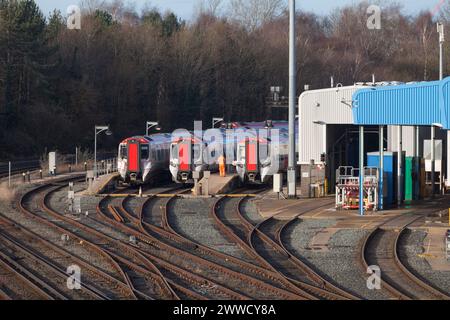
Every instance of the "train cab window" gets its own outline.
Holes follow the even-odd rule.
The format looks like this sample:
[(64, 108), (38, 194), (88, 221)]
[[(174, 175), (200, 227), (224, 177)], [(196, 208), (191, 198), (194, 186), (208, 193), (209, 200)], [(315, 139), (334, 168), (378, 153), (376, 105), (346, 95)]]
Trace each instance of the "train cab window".
[(193, 157), (196, 159), (201, 159), (201, 146), (198, 144), (194, 144), (193, 147)]
[(170, 153), (170, 157), (172, 158), (176, 158), (178, 154), (178, 145), (174, 144), (171, 146)]
[(127, 158), (127, 147), (126, 145), (122, 145), (120, 148), (120, 158), (123, 159)]
[(245, 145), (241, 145), (239, 146), (238, 159), (240, 161), (245, 161), (246, 153), (246, 149)]
[(141, 159), (148, 159), (150, 154), (149, 150), (149, 146), (147, 145), (141, 145)]

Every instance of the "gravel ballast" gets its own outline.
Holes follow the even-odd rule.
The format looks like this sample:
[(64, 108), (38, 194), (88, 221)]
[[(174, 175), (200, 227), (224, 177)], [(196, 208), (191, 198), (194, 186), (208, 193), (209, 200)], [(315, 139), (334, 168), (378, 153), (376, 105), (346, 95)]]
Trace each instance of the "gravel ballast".
[(323, 220), (299, 220), (289, 226), (283, 236), (283, 241), (288, 249), (295, 255), (308, 263), (317, 272), (326, 279), (329, 280), (338, 286), (364, 299), (375, 300), (379, 300), (388, 299), (380, 291), (367, 289), (367, 277), (363, 272), (363, 268), (359, 264), (357, 259), (360, 252), (359, 244), (368, 234), (369, 230), (353, 229), (344, 229), (337, 232), (332, 236), (328, 244), (329, 251), (316, 251), (310, 248), (309, 245), (314, 236), (324, 228), (331, 227), (336, 224), (336, 220), (329, 219)]
[(399, 242), (400, 252), (400, 258), (403, 264), (417, 276), (436, 288), (439, 289), (445, 293), (450, 294), (450, 272), (433, 270), (426, 259), (419, 257), (419, 255), (425, 253), (424, 246), (423, 246), (427, 233), (421, 230), (407, 230), (401, 238)]

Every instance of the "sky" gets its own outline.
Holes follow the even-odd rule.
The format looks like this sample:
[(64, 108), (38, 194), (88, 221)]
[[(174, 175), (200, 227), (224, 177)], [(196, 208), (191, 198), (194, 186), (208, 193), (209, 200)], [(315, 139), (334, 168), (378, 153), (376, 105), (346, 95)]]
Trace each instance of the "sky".
[[(162, 11), (170, 10), (175, 12), (177, 15), (186, 20), (191, 19), (195, 11), (195, 7), (199, 0), (131, 0), (130, 3), (135, 3), (138, 8), (140, 8), (146, 3), (150, 3), (152, 7), (154, 6), (158, 8)], [(296, 0), (297, 6), (300, 9), (311, 11), (317, 14), (327, 14), (336, 8), (348, 4), (357, 3), (361, 1), (353, 0)], [(397, 0), (396, 2), (403, 4), (405, 12), (409, 14), (414, 14), (422, 10), (432, 10), (443, 0)], [(43, 12), (46, 15), (54, 9), (59, 9), (62, 13), (66, 12), (68, 6), (74, 4), (78, 4), (79, 0), (35, 0)]]

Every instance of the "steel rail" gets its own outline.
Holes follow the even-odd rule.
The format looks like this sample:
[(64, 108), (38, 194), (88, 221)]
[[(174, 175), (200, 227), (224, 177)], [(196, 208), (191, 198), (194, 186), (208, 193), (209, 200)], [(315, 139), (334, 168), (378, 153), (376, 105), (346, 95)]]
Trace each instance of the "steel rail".
[[(116, 245), (121, 253), (122, 254), (126, 252), (149, 268), (149, 269), (154, 271), (145, 275), (150, 276), (157, 282), (164, 293), (174, 299), (178, 300), (177, 296), (170, 287), (162, 276), (157, 268), (135, 248), (128, 244), (126, 244), (84, 224), (64, 216), (51, 209), (48, 204), (49, 202), (49, 197), (51, 193), (46, 193), (41, 200), (41, 207), (49, 214), (57, 219), (59, 219), (85, 232), (89, 235), (94, 236), (107, 241), (112, 245), (107, 245), (107, 248), (103, 248), (99, 249), (113, 257), (112, 246)], [(133, 271), (140, 270), (137, 265), (125, 259), (121, 262)], [(135, 292), (137, 291), (134, 287), (132, 283), (130, 283), (130, 279), (127, 275), (126, 278), (127, 282)], [(147, 296), (146, 294), (138, 291), (137, 295), (143, 296)], [(114, 258), (121, 255), (114, 254)], [(83, 241), (88, 241), (88, 239), (83, 238)], [(78, 235), (77, 238), (81, 238)]]
[[(24, 205), (24, 201), (27, 196), (31, 196), (33, 192), (37, 192), (49, 187), (49, 186), (53, 186), (53, 183), (49, 183), (36, 188), (22, 196), (19, 202), (19, 207), (23, 213), (40, 222), (50, 227), (67, 234), (71, 237), (80, 241), (111, 262), (116, 269), (120, 272), (135, 298), (137, 298), (136, 294), (144, 298), (147, 295), (135, 289), (131, 283), (129, 278), (126, 274), (123, 269), (113, 258), (110, 251), (111, 247), (103, 248), (93, 242), (89, 241), (86, 237), (82, 237), (58, 225), (54, 222), (48, 220), (26, 209)], [(94, 235), (103, 239), (102, 241), (98, 241), (99, 244), (104, 242), (119, 245), (115, 240), (104, 236), (103, 234), (91, 229), (83, 230), (84, 225), (57, 213), (49, 208), (46, 204), (49, 194), (45, 194), (41, 200), (41, 207), (51, 216), (57, 219), (56, 221), (62, 221), (78, 228), (81, 230), (90, 234), (89, 231), (92, 231), (91, 236)], [(151, 273), (152, 276), (160, 286), (164, 293), (165, 290), (163, 285), (165, 281), (161, 281), (160, 276), (156, 273)], [(58, 180), (59, 183), (78, 180), (75, 178), (67, 178), (62, 180)], [(127, 260), (128, 266), (132, 268), (135, 265)], [(173, 298), (177, 298), (171, 294), (169, 289), (169, 291), (165, 293)], [(122, 247), (122, 252), (126, 252), (127, 247)], [(64, 185), (59, 187), (63, 189)], [(141, 257), (146, 261), (145, 257)]]
[(282, 239), (282, 236), (288, 227), (296, 221), (302, 214), (296, 216), (291, 220), (286, 221), (276, 232), (276, 241), (280, 246), (291, 258), (294, 263), (315, 283), (319, 285), (322, 284), (323, 288), (331, 292), (334, 292), (343, 297), (347, 299), (354, 300), (360, 300), (361, 298), (335, 285), (321, 276), (311, 267), (304, 261), (287, 249)]
[[(245, 300), (249, 299), (247, 296), (243, 295), (215, 282), (214, 280), (197, 275), (191, 271), (180, 267), (166, 260), (146, 251), (141, 248), (139, 251), (145, 256), (154, 261), (162, 268), (177, 275), (193, 284), (200, 285), (207, 283), (213, 288), (216, 293), (223, 294), (234, 300)], [(183, 253), (182, 251), (165, 245), (164, 243), (155, 238), (146, 235), (136, 229), (132, 228), (109, 217), (107, 213), (101, 209), (106, 206), (102, 202), (110, 201), (106, 196), (100, 203), (97, 208), (98, 215), (107, 222), (117, 227), (122, 231), (132, 235), (153, 247), (159, 248), (161, 250), (172, 252), (176, 256)], [(123, 207), (122, 210), (126, 210)]]
[[(377, 236), (387, 239), (389, 245), (386, 249), (393, 255), (388, 259), (383, 259), (384, 263), (392, 266), (397, 269), (395, 280), (386, 280), (386, 277), (382, 278), (382, 286), (394, 299), (405, 300), (425, 299), (426, 300), (438, 299), (449, 300), (450, 298), (448, 295), (433, 287), (417, 277), (403, 264), (399, 257), (399, 240), (402, 235), (408, 228), (411, 225), (423, 217), (423, 215), (412, 215), (408, 221), (404, 222), (395, 229), (383, 229), (384, 226), (400, 217), (394, 217), (384, 222), (380, 225), (372, 229), (369, 234), (365, 237), (361, 247), (360, 262), (364, 269), (368, 270), (369, 266), (369, 247)], [(411, 288), (416, 292), (408, 292), (403, 286)], [(376, 253), (377, 245), (374, 248)], [(386, 237), (383, 233), (387, 233)], [(383, 266), (379, 265), (383, 269)]]
[[(7, 260), (11, 262), (11, 260), (7, 259), (4, 260), (4, 255), (0, 259), (0, 263), (1, 267), (11, 273), (18, 281), (23, 283), (25, 286), (24, 290), (28, 292), (28, 290), (32, 290), (43, 300), (53, 300), (56, 298), (47, 292), (53, 292), (53, 288), (49, 288), (47, 283), (41, 283), (41, 280), (36, 278), (33, 274), (29, 273), (23, 268), (14, 261), (13, 261), (13, 266), (7, 263)], [(13, 297), (10, 296), (5, 292), (0, 289), (0, 296), (6, 297), (4, 298), (12, 301)], [(42, 285), (47, 286), (47, 291), (45, 291), (35, 283), (39, 283)], [(27, 273), (30, 277), (29, 279), (23, 274)]]
[[(51, 270), (55, 273), (65, 282), (70, 275), (64, 270), (59, 267), (52, 262), (48, 260), (40, 254), (33, 251), (26, 247), (18, 241), (4, 234), (0, 234), (0, 241), (13, 247), (17, 250), (29, 256), (37, 262)], [(94, 298), (101, 300), (109, 300), (109, 298), (91, 286), (81, 282), (80, 284), (83, 290)], [(6, 258), (6, 255), (0, 251), (1, 258)], [(53, 293), (58, 292), (53, 287)], [(63, 297), (62, 295), (59, 295), (59, 299)], [(38, 279), (38, 277), (34, 277), (34, 280)]]
[[(204, 265), (206, 263), (208, 267), (228, 275), (232, 278), (242, 280), (242, 276), (246, 282), (249, 282), (264, 290), (269, 290), (273, 293), (275, 293), (286, 299), (299, 299), (300, 297), (288, 291), (273, 287), (267, 287), (267, 284), (262, 281), (222, 266), (214, 262), (192, 254), (190, 251), (202, 252), (204, 254), (218, 258), (224, 261), (236, 263), (246, 268), (249, 264), (230, 256), (223, 254), (187, 239), (180, 235), (168, 224), (168, 230), (147, 223), (143, 221), (143, 212), (145, 207), (153, 198), (148, 198), (142, 205), (138, 213), (138, 218), (136, 222), (138, 223), (140, 232), (147, 236), (152, 240), (155, 240), (155, 236), (150, 233), (147, 228), (159, 237), (165, 238), (175, 242), (186, 248), (184, 251), (161, 242), (159, 243), (161, 250), (176, 250), (174, 254), (186, 256), (186, 257)], [(257, 268), (251, 265), (251, 268), (258, 274), (268, 273), (268, 270)], [(167, 210), (168, 206), (167, 203), (160, 209), (163, 211), (163, 215), (167, 215)], [(175, 199), (175, 194), (174, 197), (166, 199), (169, 201)], [(122, 210), (126, 210), (122, 204)]]
[[(253, 226), (251, 230), (248, 234), (247, 240), (252, 249), (263, 259), (265, 259), (262, 254), (258, 251), (254, 239), (259, 238), (263, 244), (272, 248), (272, 252), (280, 257), (285, 257), (291, 266), (301, 272), (306, 278), (310, 277), (308, 270), (310, 271), (307, 266), (305, 271), (302, 264), (298, 264), (298, 259), (296, 259), (288, 252), (284, 250), (280, 244), (276, 242), (276, 235), (272, 238), (261, 230), (262, 227), (271, 223), (274, 221), (274, 217), (270, 217)], [(277, 270), (279, 273), (301, 290), (308, 292), (314, 299), (325, 299), (336, 300), (349, 299), (347, 294), (344, 296), (335, 292), (325, 289), (325, 285), (326, 281), (315, 285), (294, 279), (282, 270)], [(316, 200), (307, 202), (313, 204), (312, 208), (307, 208), (296, 216), (328, 206), (330, 204), (316, 204)], [(333, 288), (332, 284), (328, 284), (328, 288)], [(315, 279), (310, 279), (313, 284)], [(282, 261), (282, 258), (277, 260)]]
[[(57, 253), (66, 258), (73, 260), (78, 265), (88, 270), (98, 277), (111, 284), (112, 286), (120, 288), (119, 293), (126, 298), (130, 298), (130, 293), (132, 297), (134, 295), (127, 289), (129, 289), (126, 283), (121, 280), (117, 279), (99, 268), (92, 265), (88, 262), (64, 249), (63, 249), (40, 236), (22, 225), (19, 226), (18, 224), (0, 214), (0, 222), (4, 226), (11, 226), (18, 233), (23, 236), (24, 235), (30, 239), (26, 242), (31, 246), (39, 244), (47, 248), (53, 252)], [(9, 234), (12, 234), (11, 229), (3, 228), (3, 232), (8, 231)], [(112, 264), (113, 268), (117, 269), (116, 265)]]

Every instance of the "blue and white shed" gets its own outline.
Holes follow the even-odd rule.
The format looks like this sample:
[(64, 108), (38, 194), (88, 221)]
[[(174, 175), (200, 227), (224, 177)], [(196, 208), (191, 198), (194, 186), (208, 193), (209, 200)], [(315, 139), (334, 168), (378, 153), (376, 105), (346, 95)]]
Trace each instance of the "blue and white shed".
[[(444, 126), (448, 123), (447, 119), (443, 124), (442, 100), (441, 81), (434, 81), (432, 82), (425, 82), (395, 86), (380, 87), (358, 90), (353, 96), (353, 110), (354, 124), (359, 125), (389, 125), (412, 126), (429, 126), (435, 124)], [(450, 81), (448, 77), (447, 81)]]

